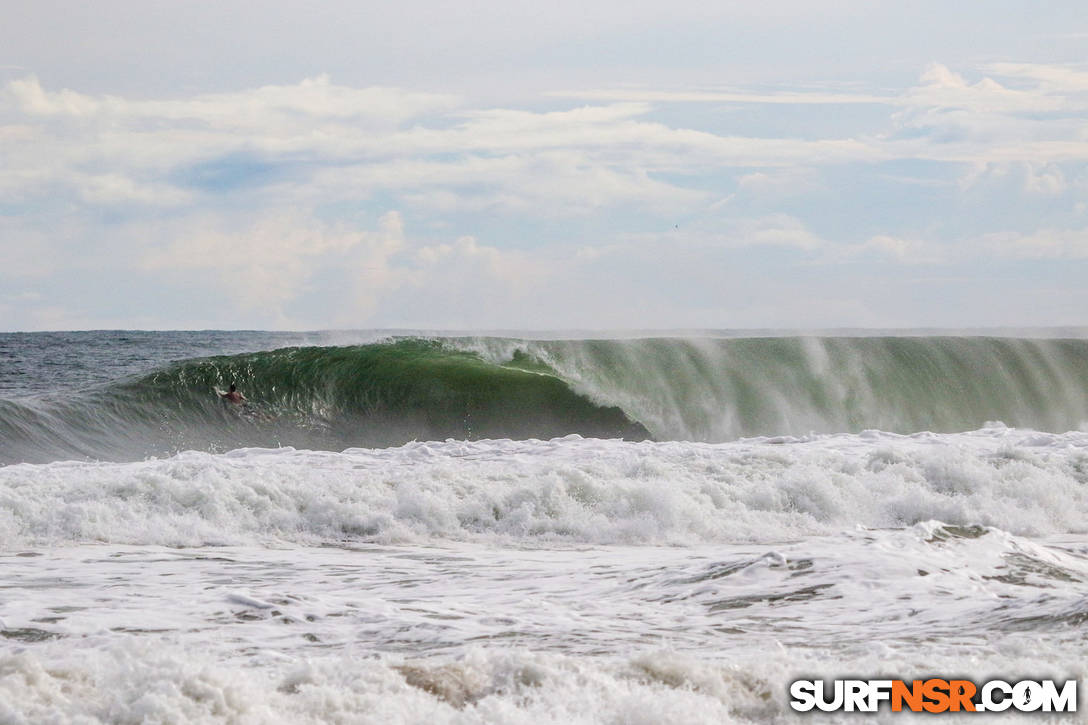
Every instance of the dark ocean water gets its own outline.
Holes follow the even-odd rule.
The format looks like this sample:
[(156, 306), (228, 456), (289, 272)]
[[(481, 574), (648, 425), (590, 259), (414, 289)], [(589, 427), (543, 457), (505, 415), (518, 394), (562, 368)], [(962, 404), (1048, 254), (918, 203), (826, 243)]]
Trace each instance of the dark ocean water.
[[(720, 442), (746, 437), (880, 430), (899, 433), (966, 431), (994, 422), (1052, 432), (1082, 429), (1088, 419), (1088, 340), (965, 336), (781, 336), (749, 337), (693, 335), (615, 339), (582, 338), (446, 337), (364, 332), (105, 332), (0, 334), (0, 463), (77, 459), (134, 460), (192, 450), (220, 452), (242, 447), (293, 447), (326, 450), (397, 445), (413, 440), (550, 438), (571, 434), (602, 438)], [(225, 404), (217, 393), (236, 383), (249, 401), (242, 407)]]
[(14, 397), (53, 392), (71, 392), (149, 372), (173, 362), (215, 355), (233, 354), (296, 345), (322, 344), (335, 334), (244, 331), (79, 331), (75, 332), (0, 333), (0, 397)]

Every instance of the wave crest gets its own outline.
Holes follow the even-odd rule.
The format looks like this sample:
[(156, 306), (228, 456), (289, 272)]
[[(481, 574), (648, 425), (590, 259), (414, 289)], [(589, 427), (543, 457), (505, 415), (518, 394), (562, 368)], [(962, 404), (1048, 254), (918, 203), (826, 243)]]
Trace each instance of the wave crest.
[[(587, 437), (722, 442), (750, 436), (848, 432), (876, 429), (900, 433), (966, 431), (996, 420), (1018, 427), (1058, 432), (1077, 429), (1088, 420), (1088, 341), (937, 337), (793, 338), (666, 338), (623, 340), (523, 340), (503, 338), (407, 338), (351, 347), (302, 347), (184, 361), (148, 374), (73, 394), (0, 401), (0, 464), (76, 458), (134, 460), (192, 449), (216, 453), (237, 448), (289, 446), (322, 450), (399, 445), (412, 440), (545, 439), (576, 433)], [(252, 401), (242, 408), (224, 404), (213, 392), (235, 381)]]

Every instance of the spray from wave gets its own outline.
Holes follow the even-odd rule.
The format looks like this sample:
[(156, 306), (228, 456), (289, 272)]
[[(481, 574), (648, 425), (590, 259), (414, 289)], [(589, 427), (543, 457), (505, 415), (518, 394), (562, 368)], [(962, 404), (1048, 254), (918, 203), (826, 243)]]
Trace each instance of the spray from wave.
[[(0, 400), (0, 464), (70, 459), (136, 460), (190, 449), (217, 452), (244, 447), (295, 447), (338, 451), (351, 446), (384, 447), (414, 440), (551, 438), (574, 433), (588, 437), (722, 442), (748, 436), (846, 432), (876, 429), (901, 433), (966, 431), (996, 419), (1015, 426), (1058, 432), (1082, 428), (1088, 419), (1088, 341), (933, 337), (562, 340), (467, 338), (408, 338), (348, 347), (303, 347), (182, 361), (157, 371), (73, 393)], [(235, 381), (252, 402), (243, 407), (224, 404), (213, 391)]]
[(487, 338), (459, 343), (494, 362), (522, 355), (547, 365), (576, 390), (600, 402), (616, 405), (647, 427), (655, 439), (721, 442), (748, 436), (851, 432), (873, 429), (899, 433), (967, 431), (997, 419), (1009, 425), (1058, 432), (1076, 429), (1088, 421), (1088, 340), (1048, 340), (971, 337), (782, 337), (726, 339), (721, 338), (552, 341), (526, 342)]

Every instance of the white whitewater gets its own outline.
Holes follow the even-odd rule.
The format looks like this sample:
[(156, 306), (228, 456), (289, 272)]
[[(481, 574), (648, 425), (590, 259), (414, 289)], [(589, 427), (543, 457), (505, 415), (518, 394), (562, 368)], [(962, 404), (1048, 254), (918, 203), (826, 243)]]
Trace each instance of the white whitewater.
[(604, 441), (574, 436), (546, 441), (451, 441), (339, 452), (249, 448), (218, 455), (193, 451), (136, 463), (61, 462), (0, 467), (0, 722), (206, 722), (210, 723), (429, 722), (752, 722), (808, 720), (789, 711), (786, 685), (795, 677), (955, 675), (1072, 678), (1085, 676), (1083, 623), (1088, 619), (1088, 432), (1045, 433), (993, 425), (968, 433), (900, 435), (880, 432), (751, 439), (722, 443)]

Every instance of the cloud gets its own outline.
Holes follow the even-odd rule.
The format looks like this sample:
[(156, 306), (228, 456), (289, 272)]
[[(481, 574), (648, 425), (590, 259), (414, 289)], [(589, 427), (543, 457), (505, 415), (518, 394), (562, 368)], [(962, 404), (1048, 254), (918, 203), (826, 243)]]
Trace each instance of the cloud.
[(460, 103), (456, 95), (412, 92), (394, 88), (373, 87), (359, 89), (335, 85), (328, 76), (323, 75), (292, 85), (271, 85), (234, 93), (203, 94), (176, 100), (134, 100), (116, 96), (91, 96), (70, 90), (46, 91), (34, 76), (8, 82), (5, 94), (9, 103), (22, 112), (32, 116), (51, 116), (134, 123), (143, 120), (198, 122), (217, 128), (297, 128), (312, 120), (366, 122), (393, 125), (418, 116), (455, 108)]
[(1061, 167), (1054, 164), (1036, 165), (1024, 164), (1024, 188), (1029, 192), (1044, 195), (1059, 195), (1068, 189), (1068, 184)]
[(987, 234), (978, 240), (977, 245), (987, 249), (992, 253), (1005, 258), (1025, 260), (1088, 260), (1088, 229), (1063, 229), (1045, 228), (1029, 234), (1021, 234), (1010, 232)]
[(901, 237), (885, 234), (880, 234), (869, 238), (860, 244), (850, 246), (844, 249), (844, 257), (855, 257), (871, 253), (886, 257), (900, 263), (913, 265), (920, 264), (939, 264), (948, 260), (948, 246), (922, 239)]
[(932, 62), (923, 70), (917, 85), (899, 94), (877, 94), (847, 89), (839, 92), (805, 89), (784, 89), (762, 92), (740, 89), (716, 90), (675, 90), (632, 88), (553, 91), (547, 96), (598, 101), (650, 104), (703, 103), (755, 105), (881, 105), (917, 110), (968, 111), (975, 113), (1040, 113), (1052, 111), (1084, 110), (1088, 105), (1088, 99), (1079, 96), (1088, 91), (1088, 71), (1062, 66), (1035, 64), (993, 63), (982, 66), (997, 77), (1026, 86), (1022, 88), (1011, 88), (988, 76), (972, 84), (961, 74), (940, 63)]
[(194, 271), (215, 276), (221, 281), (222, 288), (245, 310), (268, 308), (278, 310), (298, 298), (317, 267), (332, 263), (354, 248), (362, 246), (380, 262), (397, 249), (400, 221), (395, 214), (383, 219), (380, 233), (368, 234), (336, 225), (326, 225), (298, 214), (284, 213), (270, 216), (242, 229), (224, 229), (222, 220), (208, 219), (198, 224), (192, 224), (164, 247), (150, 249), (142, 258), (144, 271), (174, 273)]
[(1057, 93), (1088, 92), (1088, 71), (1082, 68), (1049, 64), (1000, 62), (987, 64), (986, 69), (1000, 76), (1031, 81), (1035, 82), (1037, 87), (1047, 92)]
[(1083, 84), (1081, 74), (1056, 66), (1030, 66), (1030, 74), (1024, 67), (993, 63), (988, 69), (1008, 75), (1006, 80), (1030, 81), (1021, 88), (1010, 88), (988, 76), (973, 84), (941, 64), (932, 63), (922, 75), (919, 84), (905, 93), (900, 100), (901, 109), (894, 117), (897, 132), (888, 140), (901, 149), (900, 154), (971, 163), (995, 162), (1040, 164), (1088, 160), (1088, 144), (1083, 129), (1083, 118), (1088, 112), (1088, 87)]
[(895, 96), (855, 93), (833, 93), (818, 91), (781, 91), (769, 93), (762, 93), (740, 90), (713, 90), (673, 91), (646, 89), (599, 89), (586, 90), (553, 91), (546, 94), (553, 97), (612, 102), (665, 103), (719, 103), (797, 105), (850, 105), (863, 104), (892, 105), (898, 102)]
[(640, 203), (663, 209), (687, 208), (705, 199), (706, 193), (696, 189), (687, 189), (655, 179), (643, 168), (614, 164), (589, 152), (548, 150), (536, 153), (491, 157), (471, 156), (454, 160), (400, 160), (340, 168), (325, 169), (316, 173), (312, 181), (326, 198), (357, 195), (369, 196), (386, 191), (396, 191), (410, 204), (441, 212), (473, 211), (498, 211), (536, 216), (566, 216), (584, 214), (607, 206)]
[[(1088, 88), (1078, 82), (1064, 85), (1036, 83), (1021, 89), (1011, 88), (988, 76), (972, 84), (961, 75), (939, 63), (931, 63), (920, 77), (920, 83), (895, 102), (899, 105), (912, 108), (970, 111), (977, 114), (1004, 114), (1027, 113), (1035, 114), (1086, 108), (1086, 99), (1074, 97)], [(1008, 73), (1009, 65), (995, 64), (987, 67), (1000, 77), (1016, 78), (1033, 78), (1026, 75)], [(1066, 77), (1059, 68), (1049, 67), (1055, 77)]]
[(757, 197), (780, 199), (800, 194), (809, 193), (822, 188), (817, 175), (813, 169), (801, 167), (796, 167), (769, 171), (759, 171), (744, 175), (737, 182), (738, 190)]
[[(115, 204), (120, 201), (149, 204), (201, 203), (198, 193), (245, 192), (271, 184), (289, 184), (304, 195), (312, 178), (347, 189), (355, 182), (368, 192), (448, 185), (440, 193), (414, 188), (415, 198), (465, 203), (468, 209), (499, 206), (527, 209), (549, 202), (557, 209), (570, 209), (573, 198), (591, 208), (617, 203), (644, 203), (653, 200), (664, 206), (702, 198), (706, 193), (653, 177), (733, 166), (787, 166), (801, 162), (832, 163), (877, 159), (884, 155), (877, 146), (854, 139), (745, 138), (669, 126), (641, 118), (651, 109), (643, 103), (622, 103), (540, 112), (511, 109), (459, 109), (451, 96), (379, 88), (349, 89), (321, 77), (292, 86), (268, 86), (238, 93), (206, 95), (170, 100), (139, 100), (47, 90), (33, 77), (7, 83), (1, 113), (14, 122), (0, 125), (0, 137), (36, 136), (34, 145), (12, 147), (0, 176), (0, 186), (32, 184), (40, 195), (53, 195), (58, 187), (87, 204)], [(494, 184), (492, 192), (466, 194), (457, 186)]]
[(82, 200), (91, 204), (101, 205), (134, 204), (164, 205), (169, 206), (181, 205), (191, 200), (191, 194), (170, 185), (158, 183), (143, 183), (119, 174), (97, 174), (71, 178)]
[(793, 248), (805, 251), (812, 251), (827, 246), (827, 242), (814, 234), (799, 220), (784, 214), (776, 214), (766, 217), (743, 221), (728, 235), (731, 239), (731, 244), (738, 246), (765, 246)]
[[(1083, 220), (1073, 218), (1088, 176), (1088, 87), (1083, 70), (1060, 66), (998, 64), (954, 69), (935, 63), (899, 92), (840, 89), (613, 90), (578, 92), (533, 99), (521, 107), (480, 107), (469, 98), (384, 87), (351, 88), (321, 76), (299, 83), (166, 98), (137, 98), (48, 89), (33, 76), (9, 82), (0, 93), (0, 281), (77, 279), (102, 274), (104, 288), (135, 280), (178, 299), (195, 299), (184, 319), (212, 320), (222, 306), (228, 325), (301, 326), (434, 325), (575, 325), (628, 324), (650, 315), (663, 325), (733, 319), (731, 310), (748, 309), (768, 322), (773, 304), (756, 288), (759, 278), (804, 276), (798, 269), (961, 264), (979, 253), (1012, 260), (1085, 260)], [(43, 291), (38, 320), (60, 320), (63, 293)], [(857, 300), (836, 292), (840, 312), (862, 309)], [(712, 103), (744, 107), (715, 115)], [(116, 310), (104, 304), (100, 319), (118, 319)], [(850, 133), (839, 120), (856, 113)]]
[[(811, 253), (833, 249), (836, 245), (814, 233), (800, 220), (783, 212), (763, 216), (734, 218), (712, 213), (664, 232), (631, 234), (626, 236), (623, 243), (584, 248), (577, 251), (580, 259), (595, 259), (609, 255), (622, 256), (636, 249), (672, 249), (678, 252), (704, 252), (709, 250), (780, 249)], [(716, 203), (708, 209), (722, 209)]]
[[(402, 203), (445, 213), (501, 210), (505, 213), (567, 216), (617, 205), (637, 204), (661, 211), (690, 208), (720, 194), (687, 181), (691, 178), (732, 168), (747, 170), (739, 187), (765, 195), (788, 194), (803, 169), (829, 165), (881, 163), (898, 159), (927, 159), (956, 163), (1030, 163), (1040, 166), (1088, 159), (1088, 150), (1076, 118), (1027, 119), (1022, 112), (1078, 108), (1079, 75), (1041, 69), (997, 66), (1032, 86), (1014, 91), (987, 77), (973, 84), (943, 65), (933, 64), (922, 74), (918, 87), (877, 99), (899, 110), (891, 117), (899, 132), (840, 138), (755, 137), (673, 126), (649, 118), (655, 102), (718, 98), (743, 103), (870, 103), (872, 94), (783, 91), (769, 94), (654, 91), (595, 93), (616, 102), (558, 110), (532, 111), (513, 108), (475, 109), (454, 96), (386, 88), (347, 88), (321, 76), (293, 85), (276, 85), (235, 92), (146, 100), (47, 90), (33, 76), (8, 83), (4, 91), (0, 138), (33, 139), (33, 143), (12, 143), (0, 173), (0, 189), (18, 189), (23, 197), (71, 199), (84, 205), (198, 207), (224, 195), (248, 194), (247, 204), (276, 203), (291, 199), (364, 199), (395, 193)], [(1056, 188), (1054, 171), (1030, 189)]]
[(951, 242), (928, 238), (895, 236), (888, 234), (876, 235), (859, 244), (847, 245), (841, 248), (843, 258), (857, 257), (869, 254), (876, 254), (904, 264), (924, 264), (929, 265), (976, 260), (980, 258), (1022, 260), (1062, 260), (1075, 261), (1088, 259), (1088, 229), (1082, 228), (1065, 229), (1043, 228), (1029, 233), (1010, 231), (993, 232)]
[[(744, 259), (744, 250), (777, 248), (810, 250), (825, 243), (788, 216), (774, 216), (740, 225), (726, 233), (707, 236), (696, 231), (631, 236), (613, 244), (588, 247), (569, 244), (533, 249), (505, 249), (465, 236), (448, 242), (428, 243), (406, 240), (404, 252), (393, 261), (396, 274), (387, 278), (378, 306), (368, 307), (355, 320), (382, 319), (396, 327), (485, 328), (578, 328), (606, 326), (626, 327), (684, 325), (721, 324), (723, 312), (756, 303), (748, 281), (733, 282), (739, 275), (726, 266), (730, 259)], [(686, 309), (681, 299), (691, 297), (708, 300), (706, 310)], [(678, 278), (686, 280), (687, 287), (680, 298), (669, 282)], [(764, 300), (770, 293), (761, 289), (754, 296)]]

